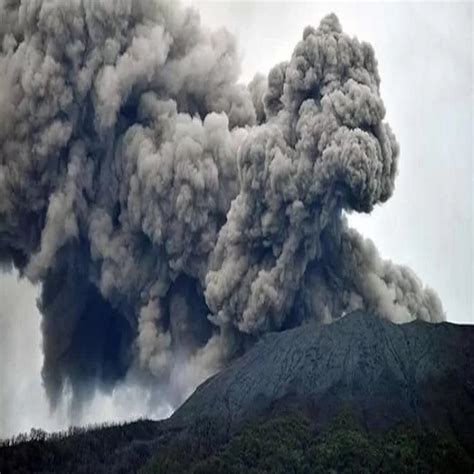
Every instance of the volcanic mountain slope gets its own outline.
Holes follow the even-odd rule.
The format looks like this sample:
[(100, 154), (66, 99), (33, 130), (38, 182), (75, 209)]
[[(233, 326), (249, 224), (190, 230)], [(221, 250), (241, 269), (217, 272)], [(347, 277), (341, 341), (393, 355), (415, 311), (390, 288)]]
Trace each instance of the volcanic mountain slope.
[(329, 325), (309, 324), (280, 333), (268, 334), (242, 357), (201, 385), (169, 420), (134, 424), (51, 439), (0, 447), (0, 472), (133, 472), (142, 467), (148, 472), (287, 472), (326, 472), (331, 469), (341, 472), (457, 472), (471, 472), (474, 466), (474, 326), (457, 326), (449, 323), (433, 324), (419, 322), (397, 325), (363, 312), (354, 312)]
[(188, 424), (203, 414), (220, 419), (232, 430), (246, 420), (264, 411), (280, 400), (303, 399), (311, 401), (319, 422), (324, 422), (343, 408), (350, 409), (359, 415), (369, 431), (388, 428), (400, 422), (412, 422), (423, 429), (450, 428), (465, 439), (474, 437), (474, 326), (457, 326), (449, 323), (431, 324), (417, 321), (399, 326), (361, 311), (357, 311), (329, 325), (308, 324), (285, 332), (266, 335), (254, 348), (230, 366), (201, 385), (196, 391), (172, 417), (171, 422), (178, 424)]

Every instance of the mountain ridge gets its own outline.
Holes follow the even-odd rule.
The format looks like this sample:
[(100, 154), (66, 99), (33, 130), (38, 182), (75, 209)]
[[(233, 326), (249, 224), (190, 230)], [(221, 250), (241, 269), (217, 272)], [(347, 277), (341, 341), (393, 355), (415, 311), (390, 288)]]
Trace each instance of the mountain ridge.
[[(287, 396), (310, 397), (332, 412), (331, 393), (343, 404), (359, 404), (369, 411), (371, 402), (378, 404), (384, 399), (393, 410), (403, 410), (405, 415), (430, 427), (429, 415), (435, 414), (427, 404), (437, 402), (436, 414), (441, 416), (444, 425), (447, 420), (441, 411), (456, 390), (456, 401), (461, 396), (463, 407), (470, 398), (468, 417), (474, 423), (474, 327), (444, 323), (432, 324), (419, 321), (398, 325), (358, 310), (329, 325), (310, 323), (284, 332), (268, 334), (249, 351), (231, 365), (203, 383), (171, 417), (170, 422), (177, 425), (189, 422), (203, 413), (210, 417), (224, 418), (231, 428), (268, 407), (273, 402)], [(401, 418), (384, 408), (384, 416), (368, 417), (375, 429), (378, 421), (383, 429), (395, 423)], [(446, 397), (430, 396), (429, 391), (442, 384), (447, 377), (453, 386)]]

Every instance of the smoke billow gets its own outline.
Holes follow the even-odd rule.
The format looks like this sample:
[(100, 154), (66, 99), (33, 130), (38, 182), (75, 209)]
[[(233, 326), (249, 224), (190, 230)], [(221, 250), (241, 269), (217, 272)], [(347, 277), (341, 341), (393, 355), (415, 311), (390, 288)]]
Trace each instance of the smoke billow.
[(384, 117), (385, 111), (379, 92), (380, 80), (372, 47), (344, 34), (335, 15), (325, 17), (317, 29), (308, 26), (289, 61), (274, 66), (267, 78), (258, 74), (248, 87), (238, 84), (239, 64), (235, 41), (225, 30), (209, 31), (200, 24), (198, 13), (165, 0), (49, 0), (0, 0), (0, 259), (6, 266), (14, 264), (28, 280), (42, 283), (43, 380), (53, 407), (67, 388), (81, 401), (94, 387), (109, 388), (132, 370), (140, 380), (156, 381), (179, 392), (185, 380), (199, 381), (268, 331), (283, 330), (313, 318), (326, 323), (360, 307), (399, 323), (416, 318), (434, 321), (444, 319), (438, 296), (424, 287), (410, 270), (380, 259), (374, 245), (347, 226), (344, 212), (369, 212), (393, 194), (399, 147)]

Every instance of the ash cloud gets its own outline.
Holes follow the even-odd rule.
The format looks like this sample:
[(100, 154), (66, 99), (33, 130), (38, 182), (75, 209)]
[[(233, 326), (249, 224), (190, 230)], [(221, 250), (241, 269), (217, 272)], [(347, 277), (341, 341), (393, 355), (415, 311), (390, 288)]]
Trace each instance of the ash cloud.
[(41, 300), (44, 362), (42, 376), (53, 407), (70, 387), (79, 405), (97, 386), (107, 391), (130, 372), (139, 379), (169, 387), (169, 397), (180, 398), (195, 384), (244, 350), (266, 331), (283, 330), (312, 319), (327, 323), (359, 307), (399, 323), (416, 318), (438, 322), (445, 317), (439, 300), (409, 269), (381, 260), (374, 245), (347, 226), (344, 212), (369, 212), (393, 194), (399, 148), (391, 129), (384, 121), (385, 111), (379, 92), (380, 79), (372, 46), (344, 34), (335, 14), (327, 15), (317, 28), (307, 27), (290, 60), (275, 66), (266, 77), (259, 75), (246, 87), (238, 83), (239, 65), (235, 40), (226, 30), (210, 31), (201, 25), (198, 14), (169, 1), (140, 0), (115, 2), (111, 0), (37, 1), (4, 0), (0, 5), (0, 261), (15, 265), (26, 278), (42, 284)]

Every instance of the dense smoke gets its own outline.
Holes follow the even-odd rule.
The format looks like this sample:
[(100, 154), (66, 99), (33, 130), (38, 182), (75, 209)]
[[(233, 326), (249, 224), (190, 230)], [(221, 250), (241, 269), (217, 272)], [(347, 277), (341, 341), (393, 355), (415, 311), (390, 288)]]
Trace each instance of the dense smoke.
[(267, 78), (258, 74), (248, 87), (238, 84), (239, 66), (235, 39), (224, 30), (209, 31), (200, 25), (198, 13), (166, 0), (0, 0), (0, 258), (5, 266), (15, 265), (28, 280), (42, 283), (43, 380), (53, 407), (67, 388), (81, 401), (94, 387), (109, 388), (128, 373), (179, 392), (183, 380), (198, 381), (244, 350), (263, 333), (292, 327), (312, 318), (326, 323), (360, 307), (399, 323), (418, 318), (435, 322), (444, 318), (438, 296), (424, 287), (409, 269), (381, 260), (373, 244), (348, 227), (344, 212), (368, 212), (391, 196), (397, 169), (398, 143), (384, 119), (385, 111), (379, 92), (377, 65), (371, 46), (343, 34), (336, 15), (325, 16), (318, 28), (307, 27), (290, 60), (273, 67)]

